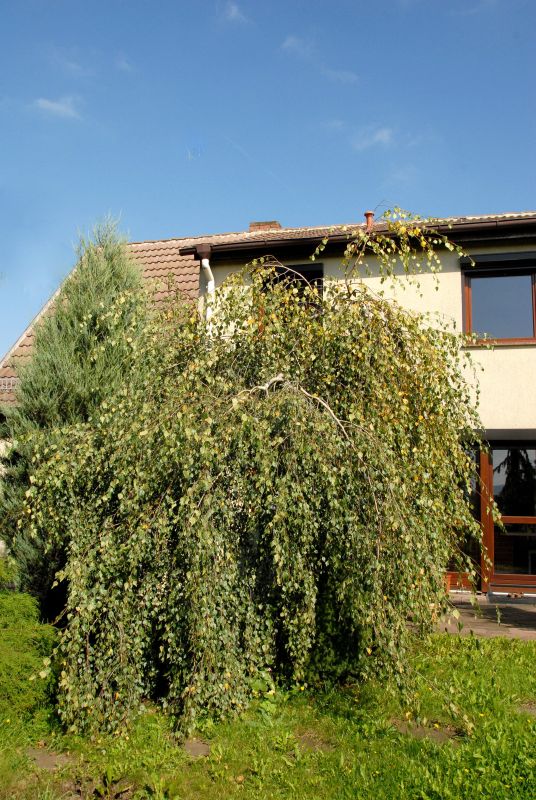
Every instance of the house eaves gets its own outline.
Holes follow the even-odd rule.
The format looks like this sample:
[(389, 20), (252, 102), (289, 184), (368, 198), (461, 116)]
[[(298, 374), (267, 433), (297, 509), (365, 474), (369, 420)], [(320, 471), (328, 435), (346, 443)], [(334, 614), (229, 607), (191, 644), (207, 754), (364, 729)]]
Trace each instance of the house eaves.
[[(329, 240), (325, 251), (329, 254), (342, 253), (354, 233), (366, 225), (349, 224), (328, 227), (306, 228), (279, 228), (254, 235), (250, 232), (202, 237), (184, 244), (180, 249), (181, 254), (196, 255), (198, 246), (210, 247), (211, 261), (228, 261), (247, 258), (252, 259), (262, 254), (276, 255), (281, 258), (295, 256), (299, 257), (311, 255), (324, 238)], [(536, 242), (536, 211), (529, 211), (486, 216), (442, 218), (427, 224), (456, 243), (465, 246), (477, 244), (481, 246), (511, 240), (527, 243)], [(374, 232), (388, 234), (388, 226), (382, 222), (374, 224)]]

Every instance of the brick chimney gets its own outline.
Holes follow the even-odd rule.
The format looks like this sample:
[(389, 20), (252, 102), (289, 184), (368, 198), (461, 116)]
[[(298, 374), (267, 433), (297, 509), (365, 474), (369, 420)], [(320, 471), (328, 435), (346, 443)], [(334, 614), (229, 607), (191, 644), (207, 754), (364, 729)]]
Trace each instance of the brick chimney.
[(281, 225), (278, 221), (272, 220), (274, 221), (254, 221), (249, 223), (249, 232), (253, 232), (257, 231), (268, 230), (281, 229)]

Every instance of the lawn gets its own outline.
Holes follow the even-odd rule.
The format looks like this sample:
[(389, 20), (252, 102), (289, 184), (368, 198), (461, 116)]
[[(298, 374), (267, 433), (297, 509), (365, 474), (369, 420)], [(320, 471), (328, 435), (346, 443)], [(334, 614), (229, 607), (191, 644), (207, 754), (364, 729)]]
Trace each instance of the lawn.
[[(418, 692), (416, 700), (409, 702), (380, 682), (331, 690), (299, 688), (289, 692), (262, 695), (241, 718), (218, 724), (205, 724), (185, 746), (174, 738), (168, 718), (150, 705), (131, 730), (91, 742), (63, 734), (54, 720), (46, 693), (27, 678), (41, 657), (42, 641), (51, 635), (26, 618), (17, 620), (19, 652), (8, 624), (0, 619), (0, 800), (73, 800), (77, 798), (141, 798), (219, 800), (226, 798), (296, 798), (401, 800), (405, 798), (489, 800), (533, 800), (536, 796), (536, 643), (501, 639), (478, 640), (436, 633), (425, 642), (416, 642), (412, 660)], [(13, 664), (20, 656), (18, 672), (12, 671)], [(46, 767), (57, 766), (54, 770), (36, 766), (36, 759)], [(28, 685), (31, 696), (21, 700)], [(31, 635), (21, 634), (30, 625)]]

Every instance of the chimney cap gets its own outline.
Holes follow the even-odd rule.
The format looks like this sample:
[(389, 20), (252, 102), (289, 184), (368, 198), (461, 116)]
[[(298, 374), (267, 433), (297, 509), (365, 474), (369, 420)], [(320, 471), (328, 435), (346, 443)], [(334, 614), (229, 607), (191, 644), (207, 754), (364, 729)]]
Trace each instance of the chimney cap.
[(364, 214), (366, 221), (366, 230), (368, 231), (372, 230), (374, 222), (374, 211), (370, 210), (366, 210)]
[(253, 221), (249, 223), (249, 232), (259, 231), (263, 230), (280, 229), (282, 228), (281, 224), (276, 220), (270, 221)]

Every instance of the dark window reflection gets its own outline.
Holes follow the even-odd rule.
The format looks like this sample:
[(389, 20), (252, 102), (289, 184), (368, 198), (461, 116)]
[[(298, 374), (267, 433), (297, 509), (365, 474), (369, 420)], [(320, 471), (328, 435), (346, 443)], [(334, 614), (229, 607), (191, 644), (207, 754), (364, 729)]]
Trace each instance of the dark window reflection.
[(536, 575), (536, 525), (529, 525), (507, 524), (505, 534), (496, 526), (495, 531), (494, 554), (494, 573), (523, 574)]
[(494, 498), (502, 515), (507, 516), (536, 516), (536, 449), (532, 448), (511, 447), (507, 449), (493, 449), (493, 488)]
[(533, 321), (532, 290), (532, 280), (530, 275), (514, 275), (512, 276), (486, 277), (471, 277), (472, 328), (474, 332), (488, 335), (495, 338), (529, 338), (534, 336)]
[(289, 267), (283, 266), (276, 267), (276, 273), (275, 280), (283, 282), (289, 286), (296, 287), (301, 295), (307, 286), (316, 288), (321, 295), (323, 288), (323, 266), (298, 265)]

